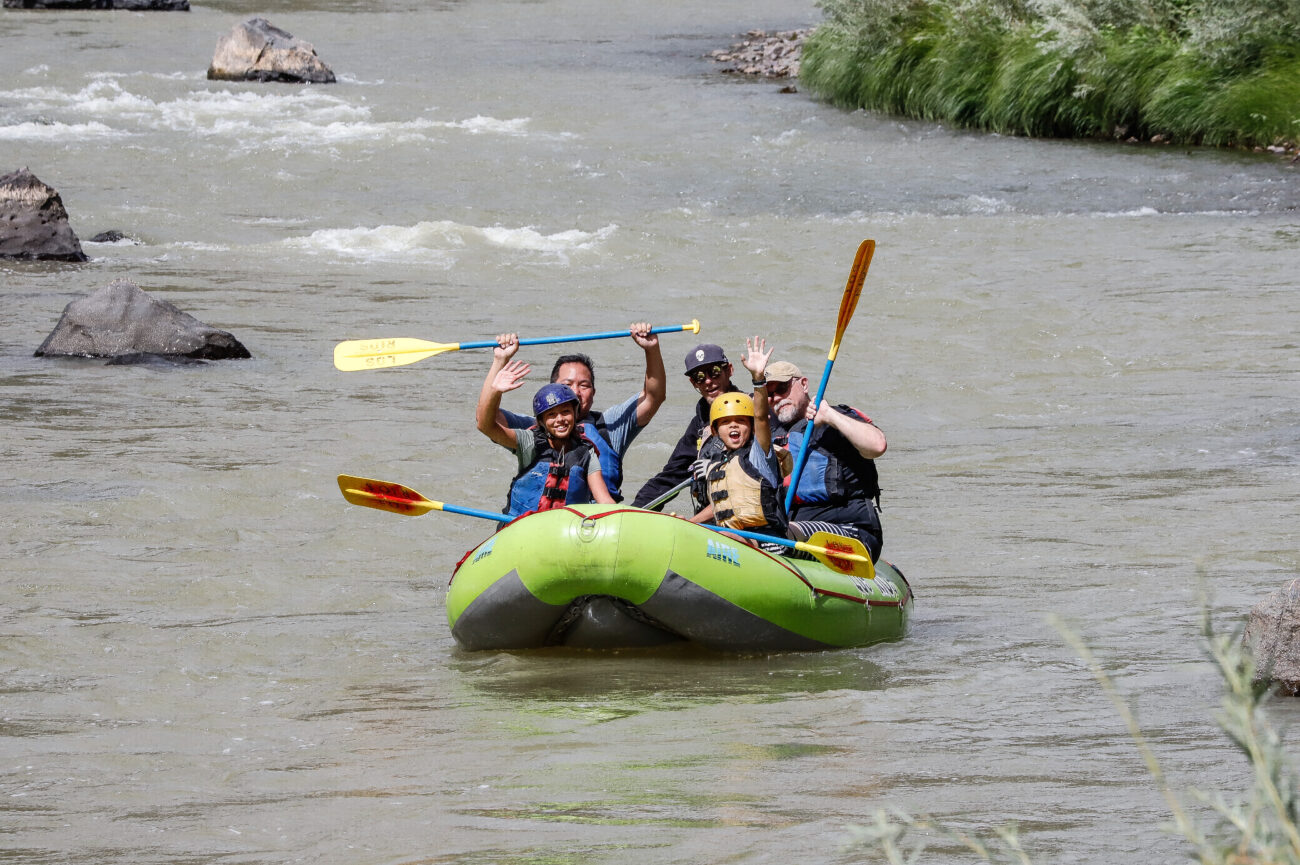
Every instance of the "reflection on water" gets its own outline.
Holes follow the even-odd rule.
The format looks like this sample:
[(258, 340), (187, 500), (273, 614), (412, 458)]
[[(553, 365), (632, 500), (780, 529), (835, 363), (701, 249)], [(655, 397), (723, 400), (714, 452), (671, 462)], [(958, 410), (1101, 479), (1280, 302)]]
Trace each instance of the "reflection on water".
[(466, 686), (492, 697), (534, 707), (588, 708), (612, 717), (647, 711), (671, 711), (728, 698), (756, 702), (779, 701), (811, 693), (837, 690), (868, 692), (886, 687), (888, 676), (878, 665), (864, 659), (851, 659), (842, 652), (792, 653), (755, 656), (720, 655), (684, 643), (651, 649), (596, 652), (559, 648), (529, 652), (492, 654), (484, 659), (461, 651), (450, 663)]

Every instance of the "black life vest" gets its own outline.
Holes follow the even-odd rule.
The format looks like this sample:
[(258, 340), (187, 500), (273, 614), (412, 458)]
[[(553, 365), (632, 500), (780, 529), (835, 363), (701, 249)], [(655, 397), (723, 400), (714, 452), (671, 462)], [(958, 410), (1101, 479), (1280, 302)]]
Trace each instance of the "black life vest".
[[(812, 449), (799, 479), (795, 502), (799, 503), (841, 505), (859, 497), (878, 499), (880, 492), (878, 476), (874, 461), (865, 457), (837, 431), (825, 425), (813, 428)], [(789, 429), (787, 446), (795, 457), (803, 447), (809, 424), (806, 418), (800, 420)], [(856, 420), (870, 422), (864, 414), (846, 405), (836, 405), (834, 409)], [(831, 436), (830, 447), (823, 446), (823, 440)]]

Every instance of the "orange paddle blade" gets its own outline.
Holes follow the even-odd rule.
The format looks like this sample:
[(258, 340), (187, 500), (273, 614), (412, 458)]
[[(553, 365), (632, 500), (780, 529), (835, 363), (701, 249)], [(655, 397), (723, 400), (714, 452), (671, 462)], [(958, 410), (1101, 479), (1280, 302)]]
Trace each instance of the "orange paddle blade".
[(836, 333), (828, 357), (831, 361), (835, 359), (841, 339), (855, 311), (875, 249), (875, 240), (867, 239), (860, 244), (847, 281), (838, 316)]

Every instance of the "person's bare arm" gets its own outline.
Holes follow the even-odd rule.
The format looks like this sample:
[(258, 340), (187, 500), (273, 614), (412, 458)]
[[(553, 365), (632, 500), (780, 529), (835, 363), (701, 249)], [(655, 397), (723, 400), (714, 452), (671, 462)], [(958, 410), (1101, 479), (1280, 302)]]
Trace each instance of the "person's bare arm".
[(666, 374), (661, 353), (658, 334), (651, 334), (652, 326), (649, 322), (638, 322), (631, 325), (630, 332), (633, 339), (645, 351), (645, 375), (643, 389), (638, 400), (636, 422), (638, 427), (646, 427), (666, 400)]

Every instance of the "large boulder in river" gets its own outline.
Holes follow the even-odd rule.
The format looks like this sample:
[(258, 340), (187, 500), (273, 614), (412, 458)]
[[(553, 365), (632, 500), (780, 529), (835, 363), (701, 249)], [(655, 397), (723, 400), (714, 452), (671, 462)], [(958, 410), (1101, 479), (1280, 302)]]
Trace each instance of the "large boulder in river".
[(1277, 683), (1279, 693), (1291, 696), (1300, 695), (1300, 580), (1293, 580), (1281, 589), (1271, 594), (1253, 608), (1250, 614), (1244, 637), (1246, 643), (1254, 652), (1258, 677), (1261, 681)]
[(219, 39), (206, 77), (216, 80), (239, 80), (314, 83), (335, 83), (335, 75), (318, 57), (312, 44), (296, 38), (287, 32), (271, 25), (265, 18), (255, 17), (235, 26), (231, 32)]
[(0, 176), (0, 258), (52, 259), (78, 262), (87, 260), (79, 241), (69, 224), (68, 215), (58, 193), (25, 168)]
[(190, 11), (189, 0), (4, 0), (3, 4), (4, 8), (46, 9), (115, 9), (135, 11)]
[(90, 295), (68, 304), (55, 328), (35, 352), (36, 356), (116, 357), (131, 356), (181, 357), (208, 360), (251, 357), (249, 351), (230, 333), (211, 327), (167, 302), (153, 298), (129, 280), (118, 279)]

